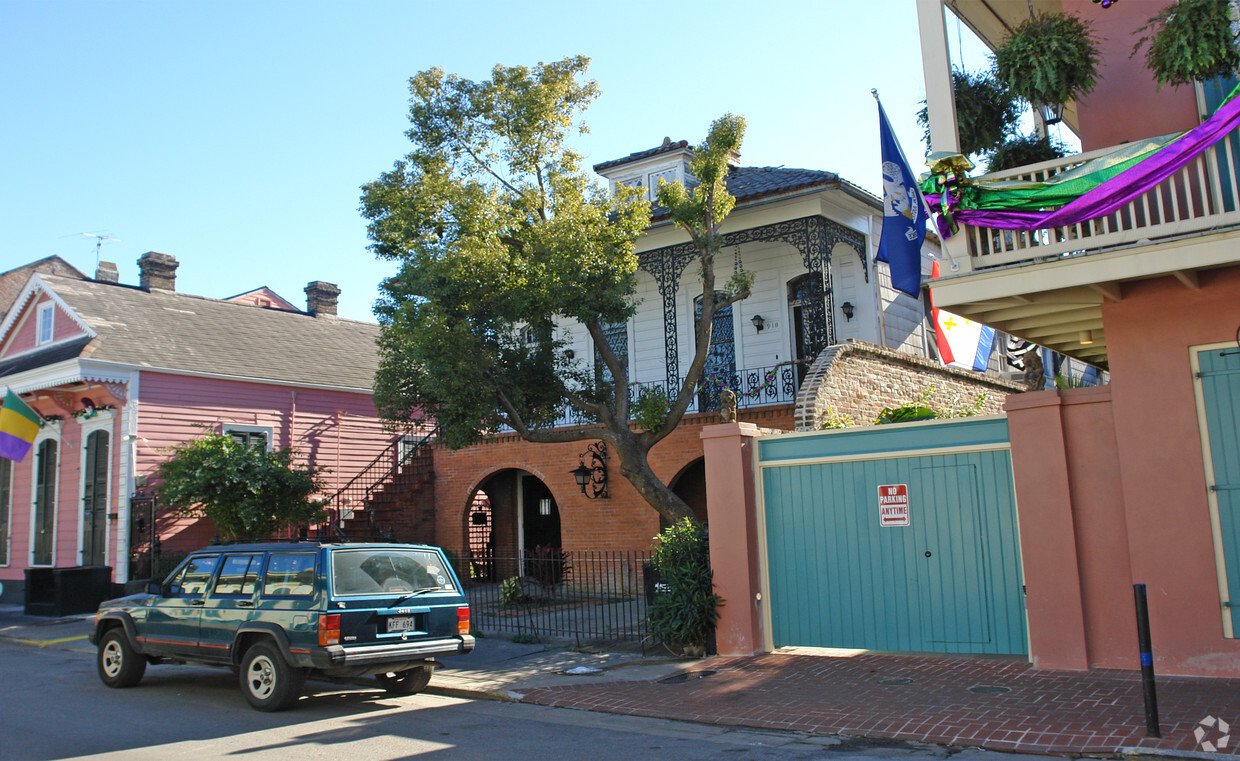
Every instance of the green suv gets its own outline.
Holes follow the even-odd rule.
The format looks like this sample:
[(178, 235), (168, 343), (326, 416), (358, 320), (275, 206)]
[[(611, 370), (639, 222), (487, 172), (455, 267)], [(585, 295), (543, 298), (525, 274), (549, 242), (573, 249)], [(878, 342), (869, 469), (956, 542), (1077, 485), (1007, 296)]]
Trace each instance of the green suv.
[(297, 542), (213, 546), (190, 554), (162, 584), (151, 583), (147, 593), (106, 601), (99, 606), (90, 640), (97, 648), (97, 667), (102, 682), (111, 687), (130, 687), (140, 682), (148, 663), (189, 663), (228, 667), (239, 673), (241, 690), (252, 707), (265, 712), (283, 710), (296, 702), (308, 675), (346, 681), (373, 675), (390, 694), (412, 695), (428, 684), (437, 657), (468, 653), (473, 649), (468, 604), (459, 582), (441, 549), (429, 546), (392, 544), (338, 544)]

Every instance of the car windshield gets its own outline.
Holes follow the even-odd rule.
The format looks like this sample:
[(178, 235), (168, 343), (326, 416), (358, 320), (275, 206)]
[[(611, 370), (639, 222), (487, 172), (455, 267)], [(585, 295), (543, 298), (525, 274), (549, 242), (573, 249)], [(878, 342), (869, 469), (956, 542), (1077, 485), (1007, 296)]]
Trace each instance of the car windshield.
[(436, 591), (455, 592), (456, 588), (438, 553), (427, 550), (392, 548), (338, 550), (332, 553), (332, 589), (336, 596), (388, 594), (405, 594)]

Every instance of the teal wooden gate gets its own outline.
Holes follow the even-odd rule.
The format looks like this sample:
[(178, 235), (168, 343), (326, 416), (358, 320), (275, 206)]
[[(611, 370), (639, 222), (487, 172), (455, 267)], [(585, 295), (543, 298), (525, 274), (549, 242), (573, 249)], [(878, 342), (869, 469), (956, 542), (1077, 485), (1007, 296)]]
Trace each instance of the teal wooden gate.
[(1027, 642), (1015, 507), (1006, 418), (986, 418), (770, 438), (758, 442), (767, 574), (764, 581), (772, 646), (816, 646), (911, 652), (1026, 654)]
[(1229, 348), (1198, 353), (1200, 390), (1206, 427), (1208, 451), (1207, 461), (1212, 519), (1221, 554), (1220, 590), (1227, 636), (1235, 637), (1240, 626), (1240, 533), (1240, 348)]

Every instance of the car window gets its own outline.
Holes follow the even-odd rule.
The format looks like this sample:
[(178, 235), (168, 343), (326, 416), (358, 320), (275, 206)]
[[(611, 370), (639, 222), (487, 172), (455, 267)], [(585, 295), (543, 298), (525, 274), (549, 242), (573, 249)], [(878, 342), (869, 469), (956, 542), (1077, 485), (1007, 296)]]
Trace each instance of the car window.
[(443, 591), (455, 591), (455, 587), (438, 553), (426, 550), (408, 550), (396, 548), (378, 548), (374, 549), (338, 550), (332, 553), (332, 588), (335, 595), (346, 595)]
[(315, 555), (310, 553), (273, 553), (268, 558), (264, 576), (263, 595), (269, 597), (309, 596), (314, 593), (314, 579)]
[(202, 596), (219, 561), (219, 555), (209, 555), (191, 557), (173, 579), (171, 589), (173, 594), (185, 596)]
[(251, 596), (256, 588), (257, 578), (260, 565), (260, 556), (248, 554), (244, 555), (226, 555), (213, 591), (212, 595), (234, 595)]

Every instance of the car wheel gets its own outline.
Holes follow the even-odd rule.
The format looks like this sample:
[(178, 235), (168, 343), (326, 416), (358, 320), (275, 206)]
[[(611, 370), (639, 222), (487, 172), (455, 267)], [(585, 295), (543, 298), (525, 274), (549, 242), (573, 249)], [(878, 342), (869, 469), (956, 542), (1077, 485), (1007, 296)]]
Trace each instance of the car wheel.
[(147, 664), (144, 656), (137, 652), (129, 643), (124, 631), (114, 627), (104, 634), (99, 643), (97, 654), (97, 669), (102, 682), (109, 687), (121, 688), (135, 686), (143, 677)]
[(407, 696), (416, 694), (424, 689), (429, 682), (433, 671), (433, 666), (425, 665), (402, 671), (376, 674), (376, 678), (380, 685), (390, 694)]
[(290, 667), (273, 644), (266, 642), (259, 642), (248, 649), (242, 660), (239, 678), (242, 691), (250, 705), (257, 710), (269, 712), (284, 710), (292, 705), (299, 697), (306, 678), (303, 670)]

